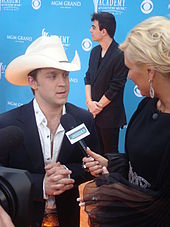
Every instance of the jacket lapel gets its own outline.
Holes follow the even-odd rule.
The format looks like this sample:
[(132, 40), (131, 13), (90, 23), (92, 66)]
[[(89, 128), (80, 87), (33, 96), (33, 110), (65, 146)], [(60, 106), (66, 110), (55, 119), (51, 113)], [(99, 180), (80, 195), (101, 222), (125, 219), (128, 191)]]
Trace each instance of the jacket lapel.
[(26, 149), (26, 151), (30, 157), (32, 164), (36, 169), (40, 169), (44, 168), (44, 161), (42, 151), (41, 144), (39, 136), (38, 129), (36, 123), (35, 116), (33, 108), (33, 102), (30, 102), (30, 103), (24, 106), (21, 110), (20, 116), (18, 120), (19, 122), (20, 120), (22, 130), (24, 131), (24, 142)]
[(104, 69), (108, 67), (107, 66), (111, 58), (110, 57), (112, 54), (114, 47), (118, 44), (113, 40), (108, 49), (104, 57), (99, 66), (100, 67), (98, 67), (100, 55), (101, 53), (101, 48), (100, 51), (98, 53), (98, 60), (97, 64), (95, 61), (96, 72), (95, 70), (95, 78), (92, 84), (94, 84), (94, 83), (98, 77), (102, 72), (104, 70), (106, 70)]
[(100, 61), (101, 50), (101, 46), (99, 46), (99, 47), (96, 51), (96, 53), (94, 53), (93, 64), (93, 77), (94, 75), (93, 80), (94, 81), (95, 81), (97, 76), (98, 69), (99, 59)]
[(72, 149), (74, 145), (71, 145), (70, 142), (66, 136), (65, 134), (62, 142), (62, 143), (60, 152), (58, 157), (58, 161), (59, 161), (64, 164), (64, 163), (68, 163), (67, 162), (70, 158), (71, 152), (72, 154)]
[[(65, 134), (62, 142), (62, 143), (60, 152), (58, 157), (58, 161), (62, 162), (60, 163), (66, 163), (69, 159), (70, 161), (70, 157), (75, 147), (75, 144), (71, 144), (66, 135)], [(70, 103), (66, 103), (66, 113), (67, 113), (71, 114), (74, 118), (74, 114), (75, 110), (71, 107), (73, 106), (68, 104)]]

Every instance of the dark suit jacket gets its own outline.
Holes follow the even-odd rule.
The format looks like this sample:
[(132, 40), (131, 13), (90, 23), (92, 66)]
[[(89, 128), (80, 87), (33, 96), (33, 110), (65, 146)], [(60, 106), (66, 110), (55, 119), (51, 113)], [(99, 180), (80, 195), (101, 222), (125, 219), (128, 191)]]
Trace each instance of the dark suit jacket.
[[(45, 202), (43, 199), (43, 180), (45, 172), (44, 169), (44, 162), (42, 150), (38, 131), (35, 118), (32, 101), (30, 103), (2, 114), (0, 116), (0, 128), (12, 125), (20, 127), (24, 133), (24, 143), (15, 150), (12, 150), (8, 152), (3, 151), (0, 155), (0, 163), (1, 165), (13, 168), (28, 170), (31, 175), (31, 179), (33, 188), (33, 197), (32, 220), (32, 226), (41, 226), (42, 219), (44, 214), (44, 208)], [(63, 227), (79, 227), (79, 205), (75, 198), (79, 197), (78, 188), (77, 186), (83, 182), (87, 181), (91, 178), (90, 174), (84, 171), (82, 167), (82, 161), (83, 155), (79, 149), (77, 145), (71, 145), (66, 136), (64, 136), (58, 160), (63, 164), (67, 166), (72, 172), (71, 177), (75, 179), (75, 187), (70, 190), (65, 192), (59, 196), (56, 196), (56, 202), (59, 216), (60, 226)], [(91, 135), (85, 138), (85, 140), (88, 146), (95, 151), (99, 150), (98, 149), (98, 141), (96, 136), (93, 118), (91, 114), (87, 111), (83, 109), (77, 107), (71, 104), (67, 103), (66, 106), (66, 112), (71, 114), (76, 120), (78, 124), (83, 123), (86, 125), (91, 134)]]
[(92, 100), (97, 101), (104, 95), (112, 102), (108, 105), (97, 115), (96, 119), (96, 123), (99, 127), (104, 128), (118, 128), (123, 126), (126, 122), (125, 110), (124, 108), (123, 99), (124, 87), (126, 82), (128, 70), (124, 64), (124, 57), (123, 52), (120, 51), (117, 43), (113, 40), (104, 57), (100, 65), (99, 64), (100, 57), (101, 53), (101, 46), (99, 45), (93, 48), (90, 55), (89, 63), (89, 67), (85, 77), (85, 84), (91, 85)]

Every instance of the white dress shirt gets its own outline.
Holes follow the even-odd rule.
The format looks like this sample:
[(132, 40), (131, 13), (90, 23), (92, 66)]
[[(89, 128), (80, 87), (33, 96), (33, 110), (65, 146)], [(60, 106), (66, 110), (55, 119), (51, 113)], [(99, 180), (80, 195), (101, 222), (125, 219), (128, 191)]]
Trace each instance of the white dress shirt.
[[(40, 138), (42, 149), (44, 159), (44, 163), (47, 164), (51, 162), (56, 162), (58, 158), (59, 153), (61, 148), (61, 146), (65, 131), (61, 124), (60, 123), (55, 134), (51, 139), (51, 136), (50, 130), (47, 126), (47, 120), (40, 108), (35, 98), (33, 101), (33, 106), (35, 114), (36, 122), (37, 125)], [(48, 199), (47, 207), (50, 208), (54, 208), (55, 206), (55, 200), (54, 196), (47, 196), (45, 193), (44, 186), (43, 184), (44, 199)], [(52, 153), (51, 150), (51, 140), (52, 138), (53, 140), (53, 151)], [(65, 114), (66, 112), (65, 106), (64, 104), (62, 114)], [(51, 157), (51, 153), (54, 155), (52, 156)]]

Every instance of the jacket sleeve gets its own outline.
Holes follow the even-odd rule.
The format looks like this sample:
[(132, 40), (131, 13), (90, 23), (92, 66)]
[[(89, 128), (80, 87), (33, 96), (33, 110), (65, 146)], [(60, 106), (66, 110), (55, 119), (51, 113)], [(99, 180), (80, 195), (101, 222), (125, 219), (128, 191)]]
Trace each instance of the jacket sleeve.
[(117, 55), (114, 55), (113, 61), (111, 62), (112, 66), (108, 69), (112, 71), (112, 73), (111, 71), (112, 76), (110, 80), (109, 85), (106, 91), (105, 92), (105, 96), (110, 100), (114, 99), (117, 94), (122, 90), (124, 89), (127, 78), (128, 70), (124, 63), (124, 58), (123, 53), (121, 53), (118, 49), (117, 51)]
[(95, 50), (96, 49), (92, 49), (91, 53), (90, 54), (89, 60), (88, 69), (87, 71), (84, 79), (85, 85), (91, 85), (91, 72), (90, 74), (91, 69), (93, 66), (93, 60), (91, 60), (95, 57), (93, 57)]

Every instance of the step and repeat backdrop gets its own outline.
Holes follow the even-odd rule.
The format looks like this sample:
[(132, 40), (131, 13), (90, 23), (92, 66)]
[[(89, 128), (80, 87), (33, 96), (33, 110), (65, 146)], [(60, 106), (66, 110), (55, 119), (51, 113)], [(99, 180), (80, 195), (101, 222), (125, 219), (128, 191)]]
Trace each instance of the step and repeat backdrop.
[[(97, 44), (92, 41), (90, 32), (89, 32), (91, 25), (91, 16), (93, 12), (106, 11), (115, 15), (117, 23), (117, 28), (115, 36), (116, 41), (120, 43), (124, 40), (129, 30), (135, 26), (136, 24), (149, 17), (157, 15), (162, 15), (170, 18), (170, 0), (0, 0), (0, 113), (15, 108), (28, 102), (33, 98), (30, 88), (26, 86), (16, 86), (9, 83), (5, 78), (5, 71), (8, 63), (16, 57), (25, 53), (26, 48), (37, 38), (42, 35), (48, 36), (55, 35), (59, 36), (64, 46), (69, 60), (72, 60), (76, 49), (79, 54), (81, 62), (81, 71), (70, 73), (70, 92), (68, 101), (73, 103), (81, 107), (86, 108), (85, 100), (84, 77), (88, 67), (88, 62), (91, 49)], [(124, 97), (127, 119), (129, 122), (130, 117), (134, 111), (137, 105), (142, 98), (138, 89), (129, 79), (126, 84)], [(120, 132), (120, 150), (124, 150), (124, 138), (126, 127)]]

